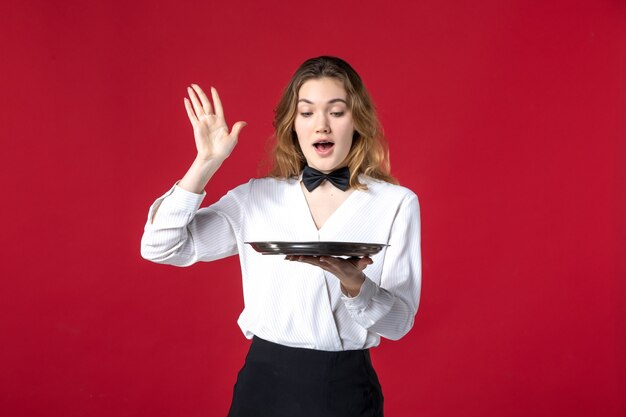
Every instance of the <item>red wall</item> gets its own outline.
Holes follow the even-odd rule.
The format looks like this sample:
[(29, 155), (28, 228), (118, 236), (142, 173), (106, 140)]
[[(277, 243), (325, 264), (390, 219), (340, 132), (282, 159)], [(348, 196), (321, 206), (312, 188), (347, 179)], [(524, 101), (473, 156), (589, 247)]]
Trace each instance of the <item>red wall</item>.
[(237, 258), (182, 269), (148, 263), (139, 257), (139, 241), (149, 204), (181, 177), (194, 156), (193, 138), (182, 103), (188, 83), (219, 87), (229, 122), (248, 120), (236, 151), (211, 183), (207, 205), (230, 188), (257, 175), (271, 127), (272, 111), (288, 78), (305, 58), (322, 54), (342, 55), (362, 74), (377, 103), (391, 146), (395, 176), (421, 196), (424, 269), (422, 303), (413, 331), (399, 342), (385, 341), (373, 354), (385, 391), (388, 416), (626, 416), (626, 245), (626, 4), (619, 0), (537, 1), (516, 0), (389, 2), (365, 2), (143, 1), (110, 2), (9, 0), (0, 5), (1, 89), (0, 114), (2, 209), (0, 304), (0, 413), (4, 416), (187, 416), (226, 415), (235, 377), (248, 347), (235, 322), (242, 305)]

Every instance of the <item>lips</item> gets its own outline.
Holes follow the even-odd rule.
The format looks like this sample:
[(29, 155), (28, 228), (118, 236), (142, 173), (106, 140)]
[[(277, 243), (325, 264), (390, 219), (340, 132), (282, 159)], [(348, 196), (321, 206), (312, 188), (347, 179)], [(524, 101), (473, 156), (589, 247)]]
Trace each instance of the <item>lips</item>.
[(334, 142), (333, 142), (329, 140), (323, 139), (315, 142), (313, 145), (319, 153), (320, 152), (326, 152), (330, 150), (334, 145)]

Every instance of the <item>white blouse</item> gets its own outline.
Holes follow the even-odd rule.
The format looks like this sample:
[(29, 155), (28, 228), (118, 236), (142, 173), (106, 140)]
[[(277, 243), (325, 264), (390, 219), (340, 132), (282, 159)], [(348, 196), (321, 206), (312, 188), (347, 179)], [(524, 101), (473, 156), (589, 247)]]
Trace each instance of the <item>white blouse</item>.
[[(254, 179), (230, 191), (216, 203), (206, 208), (198, 209), (206, 193), (196, 194), (175, 186), (151, 206), (141, 243), (141, 253), (144, 258), (155, 262), (180, 266), (187, 266), (199, 261), (212, 261), (239, 253), (243, 283), (244, 309), (237, 321), (247, 339), (255, 335), (263, 339), (288, 346), (331, 351), (362, 349), (378, 346), (381, 337), (396, 340), (405, 335), (412, 327), (419, 303), (421, 282), (420, 228), (419, 202), (416, 195), (406, 188), (361, 176), (360, 181), (368, 186), (368, 191), (355, 190), (318, 230), (314, 222), (298, 180)], [(245, 243), (253, 241), (327, 241), (381, 243), (390, 245), (372, 257), (373, 263), (365, 269), (366, 279), (359, 294), (352, 298), (343, 295), (336, 277), (316, 266), (284, 260), (284, 256), (259, 254)]]

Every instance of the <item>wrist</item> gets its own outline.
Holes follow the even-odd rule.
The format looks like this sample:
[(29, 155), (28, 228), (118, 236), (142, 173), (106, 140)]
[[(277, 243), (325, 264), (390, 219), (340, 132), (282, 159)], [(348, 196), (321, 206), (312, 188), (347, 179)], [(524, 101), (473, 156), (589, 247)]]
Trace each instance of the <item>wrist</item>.
[(224, 161), (227, 157), (216, 156), (214, 155), (208, 156), (197, 154), (193, 162), (195, 165), (207, 167), (214, 166), (219, 167)]
[(181, 188), (194, 193), (201, 194), (209, 181), (222, 164), (223, 160), (217, 159), (203, 159), (202, 157), (198, 156), (193, 162), (185, 175), (178, 184)]
[(349, 297), (353, 298), (359, 295), (362, 286), (366, 278), (362, 272), (359, 277), (354, 279), (349, 280), (341, 281), (341, 287), (342, 291)]

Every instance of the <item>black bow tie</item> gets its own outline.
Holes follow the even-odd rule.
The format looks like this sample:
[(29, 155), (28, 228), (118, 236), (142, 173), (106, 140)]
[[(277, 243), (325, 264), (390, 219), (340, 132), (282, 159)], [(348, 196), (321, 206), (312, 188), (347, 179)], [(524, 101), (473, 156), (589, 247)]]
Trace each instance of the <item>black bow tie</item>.
[(305, 166), (303, 171), (302, 180), (307, 190), (311, 192), (321, 184), (325, 180), (330, 181), (334, 186), (343, 191), (348, 190), (350, 175), (348, 167), (340, 168), (327, 174), (321, 172), (308, 166)]

